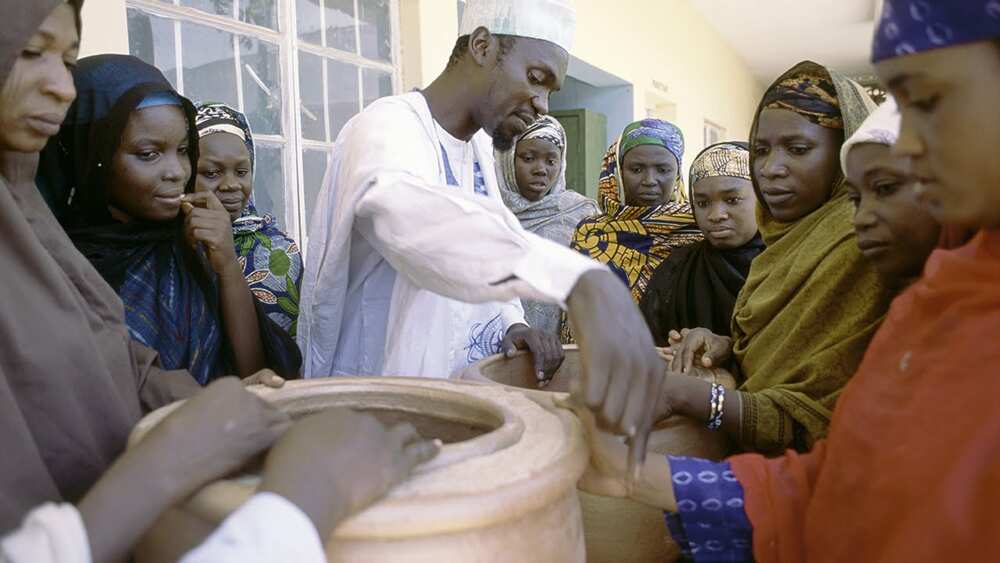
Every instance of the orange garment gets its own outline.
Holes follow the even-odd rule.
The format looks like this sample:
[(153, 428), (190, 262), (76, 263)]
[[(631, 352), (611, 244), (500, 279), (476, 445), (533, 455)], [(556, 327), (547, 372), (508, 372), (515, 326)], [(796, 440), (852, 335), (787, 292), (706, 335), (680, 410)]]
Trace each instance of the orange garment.
[(790, 453), (770, 461), (758, 455), (736, 456), (730, 462), (744, 489), (746, 510), (753, 526), (754, 554), (757, 562), (874, 561), (979, 561), (997, 559), (996, 538), (1000, 535), (1000, 410), (995, 405), (1000, 393), (1000, 349), (995, 340), (1000, 331), (1000, 230), (980, 232), (968, 245), (956, 250), (938, 250), (930, 257), (924, 276), (893, 303), (888, 317), (876, 335), (858, 371), (844, 391), (836, 407), (828, 437), (807, 454)]

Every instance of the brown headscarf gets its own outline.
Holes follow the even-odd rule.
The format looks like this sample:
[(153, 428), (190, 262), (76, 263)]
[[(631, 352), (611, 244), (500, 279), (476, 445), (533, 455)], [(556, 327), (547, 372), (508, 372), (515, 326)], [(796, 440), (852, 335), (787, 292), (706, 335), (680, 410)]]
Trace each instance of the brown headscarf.
[[(39, 154), (0, 153), (0, 262), (4, 268), (5, 303), (0, 308), (0, 426), (0, 535), (17, 526), (28, 510), (46, 501), (77, 501), (124, 449), (129, 431), (144, 411), (193, 393), (199, 386), (184, 372), (165, 372), (155, 367), (156, 354), (130, 340), (123, 321), (124, 310), (119, 298), (68, 239), (34, 184)], [(0, 85), (5, 83), (20, 51), (61, 0), (0, 0), (4, 16), (0, 32)], [(83, 0), (70, 2), (79, 13)]]

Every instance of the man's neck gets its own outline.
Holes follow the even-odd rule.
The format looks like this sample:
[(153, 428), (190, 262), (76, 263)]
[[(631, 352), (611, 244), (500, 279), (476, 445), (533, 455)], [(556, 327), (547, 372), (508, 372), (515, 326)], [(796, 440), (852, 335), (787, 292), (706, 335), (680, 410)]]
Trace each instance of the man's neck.
[(421, 91), (427, 102), (434, 120), (451, 135), (457, 139), (468, 141), (477, 133), (480, 127), (473, 117), (470, 105), (475, 96), (470, 96), (466, 88), (459, 85), (454, 72), (445, 71), (426, 88)]

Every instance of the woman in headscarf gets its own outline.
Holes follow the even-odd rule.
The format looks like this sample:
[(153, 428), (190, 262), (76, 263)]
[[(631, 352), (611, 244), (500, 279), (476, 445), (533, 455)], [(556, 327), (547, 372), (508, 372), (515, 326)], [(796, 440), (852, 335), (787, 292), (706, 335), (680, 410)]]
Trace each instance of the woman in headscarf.
[(689, 198), (697, 223), (706, 240), (676, 250), (656, 270), (640, 305), (657, 345), (666, 347), (670, 331), (694, 327), (703, 327), (717, 334), (728, 336), (736, 299), (746, 280), (753, 259), (765, 249), (758, 231), (755, 215), (756, 203), (749, 166), (749, 149), (746, 143), (726, 142), (707, 147), (694, 161), (689, 174), (690, 189)]
[(193, 105), (174, 91), (161, 72), (132, 56), (103, 55), (82, 59), (73, 73), (78, 95), (57, 138), (43, 160), (45, 166), (59, 167), (65, 187), (57, 192), (69, 194), (69, 206), (64, 223), (70, 238), (126, 303), (126, 321), (133, 338), (157, 351), (164, 368), (188, 370), (200, 384), (234, 372), (244, 377), (266, 367), (287, 378), (296, 378), (302, 361), (295, 342), (257, 307), (235, 255), (230, 216), (213, 193), (193, 193), (198, 159), (198, 141)]
[[(598, 215), (599, 210), (595, 201), (567, 188), (566, 181), (566, 168), (567, 140), (565, 132), (559, 121), (549, 116), (542, 116), (515, 140), (512, 150), (495, 152), (497, 175), (503, 201), (519, 220), (526, 230), (565, 246), (569, 245), (577, 226), (582, 220)], [(558, 333), (561, 314), (560, 306), (522, 299), (528, 324), (545, 332)]]
[[(0, 7), (6, 16), (0, 26), (0, 255), (8, 298), (0, 310), (0, 427), (0, 535), (10, 531), (33, 507), (48, 502), (78, 502), (123, 451), (130, 431), (144, 412), (192, 396), (201, 389), (188, 373), (160, 369), (156, 353), (128, 337), (121, 300), (67, 237), (35, 185), (39, 153), (59, 127), (76, 95), (69, 67), (74, 66), (79, 45), (79, 1), (43, 0), (1, 0)], [(102, 561), (119, 558), (98, 548), (99, 540), (156, 517), (165, 507), (183, 498), (187, 489), (213, 477), (210, 465), (249, 456), (245, 450), (267, 446), (260, 430), (270, 421), (288, 419), (232, 385), (223, 402), (186, 410), (174, 428), (187, 427), (198, 431), (161, 434), (156, 452), (146, 451), (119, 465), (112, 496), (133, 498), (115, 510), (107, 503), (109, 494), (94, 493), (84, 519), (94, 523), (90, 546)]]
[[(1000, 349), (988, 340), (1000, 330), (1000, 166), (994, 154), (1000, 139), (1000, 122), (994, 104), (1000, 83), (1000, 9), (994, 1), (939, 3), (887, 0), (877, 30), (874, 52), (875, 70), (901, 106), (901, 129), (892, 154), (907, 160), (922, 204), (943, 225), (980, 230), (963, 248), (934, 250), (920, 278), (897, 297), (857, 371), (839, 399), (828, 436), (805, 455), (791, 452), (773, 460), (749, 453), (720, 464), (651, 459), (635, 498), (674, 512), (679, 509), (694, 560), (754, 560), (762, 563), (808, 561), (978, 561), (992, 558), (1000, 528), (996, 507), (1000, 501), (1000, 477), (997, 472), (1000, 419), (994, 404), (1000, 389), (995, 367), (1000, 364)], [(591, 450), (599, 478), (583, 482), (621, 485), (624, 478), (623, 445), (597, 435)], [(976, 131), (976, 143), (969, 143), (969, 131)], [(702, 507), (720, 508), (709, 515)]]
[(197, 107), (197, 127), (199, 139), (199, 158), (196, 179), (196, 191), (214, 193), (231, 217), (233, 224), (233, 235), (238, 261), (251, 292), (268, 318), (294, 338), (296, 334), (300, 291), (303, 273), (303, 263), (299, 245), (277, 227), (275, 218), (268, 214), (260, 215), (254, 206), (253, 191), (256, 161), (253, 135), (244, 114), (224, 104), (202, 104)]
[(767, 249), (754, 260), (749, 275), (735, 305), (731, 339), (702, 328), (671, 336), (676, 348), (671, 368), (682, 373), (691, 367), (698, 352), (702, 367), (729, 367), (740, 384), (738, 390), (724, 391), (691, 377), (670, 377), (665, 393), (685, 397), (674, 405), (678, 412), (708, 421), (712, 427), (725, 430), (739, 450), (777, 454), (789, 447), (803, 452), (825, 435), (837, 397), (855, 370), (888, 308), (891, 292), (858, 248), (852, 224), (853, 206), (849, 199), (839, 161), (840, 148), (876, 107), (861, 86), (813, 62), (803, 62), (790, 69), (766, 91), (751, 131), (751, 168), (758, 200), (758, 224)]
[[(683, 134), (675, 125), (658, 119), (645, 119), (629, 125), (605, 154), (599, 181), (599, 204), (602, 214), (594, 218), (584, 220), (577, 229), (570, 247), (608, 266), (629, 288), (636, 303), (640, 302), (654, 271), (675, 249), (702, 239), (689, 205), (682, 200), (683, 184), (681, 172), (684, 150)], [(573, 341), (569, 324), (563, 314), (562, 339), (566, 344)]]
[(891, 147), (898, 139), (900, 115), (895, 101), (890, 98), (867, 119), (859, 131), (846, 142), (841, 150), (841, 163), (847, 183), (848, 198), (855, 204), (854, 224), (858, 246), (890, 287), (901, 290), (915, 281), (919, 277), (932, 250), (942, 241), (942, 227), (930, 213), (919, 204), (913, 183), (909, 176), (906, 159), (891, 154)]

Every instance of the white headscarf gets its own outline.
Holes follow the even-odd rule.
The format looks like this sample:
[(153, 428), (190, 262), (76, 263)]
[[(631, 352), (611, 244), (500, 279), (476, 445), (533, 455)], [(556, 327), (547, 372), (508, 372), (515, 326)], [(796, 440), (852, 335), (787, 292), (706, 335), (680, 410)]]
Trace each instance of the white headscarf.
[[(567, 139), (565, 131), (559, 121), (549, 116), (542, 116), (514, 141), (513, 148), (505, 152), (495, 151), (496, 173), (503, 201), (518, 219), (524, 228), (542, 237), (565, 246), (569, 245), (579, 223), (583, 220), (601, 214), (595, 201), (567, 188), (566, 183), (566, 169)], [(545, 139), (559, 148), (562, 160), (561, 168), (557, 182), (543, 198), (537, 201), (531, 201), (521, 195), (517, 185), (515, 163), (517, 147), (521, 140)], [(560, 310), (558, 306), (523, 299), (526, 318), (530, 326), (552, 333), (558, 332)]]
[(847, 160), (850, 150), (858, 145), (867, 143), (891, 146), (898, 140), (901, 120), (897, 104), (893, 98), (889, 98), (867, 118), (853, 136), (848, 139), (842, 146), (841, 153), (841, 165), (845, 176), (847, 176)]

